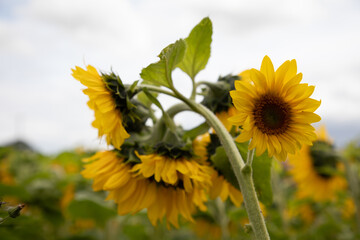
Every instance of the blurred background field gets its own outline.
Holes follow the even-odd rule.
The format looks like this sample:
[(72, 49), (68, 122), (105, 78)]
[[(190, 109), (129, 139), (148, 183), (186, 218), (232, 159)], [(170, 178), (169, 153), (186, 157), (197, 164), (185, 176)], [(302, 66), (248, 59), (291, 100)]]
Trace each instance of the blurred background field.
[[(75, 239), (178, 239), (221, 239), (224, 230), (228, 232), (231, 239), (250, 239), (246, 233), (248, 220), (243, 205), (239, 208), (234, 207), (228, 199), (220, 209), (217, 201), (208, 201), (208, 212), (195, 214), (195, 223), (183, 222), (180, 228), (168, 230), (163, 223), (154, 228), (149, 221), (144, 210), (134, 215), (117, 216), (115, 203), (105, 200), (106, 192), (93, 192), (91, 188), (91, 181), (85, 180), (80, 174), (82, 167), (81, 159), (90, 156), (94, 153), (80, 148), (69, 151), (62, 152), (56, 155), (44, 155), (34, 150), (28, 143), (18, 141), (9, 145), (0, 147), (0, 189), (2, 205), (0, 211), (0, 217), (4, 218), (11, 209), (22, 203), (26, 204), (19, 217), (9, 219), (0, 224), (0, 237), (5, 240), (20, 239), (52, 239), (56, 240)], [(297, 186), (288, 170), (287, 165), (273, 160), (272, 179), (272, 184), (274, 196), (273, 202), (268, 206), (262, 205), (262, 210), (272, 239), (349, 239), (359, 239), (359, 229), (356, 221), (355, 206), (348, 188), (335, 194), (331, 201), (316, 201), (309, 199), (299, 199), (296, 195)], [(358, 143), (353, 142), (341, 153), (350, 160), (351, 168), (356, 170), (357, 177), (360, 161), (360, 148)], [(227, 229), (221, 229), (219, 221), (226, 220)], [(220, 212), (224, 210), (226, 214)]]
[[(83, 168), (81, 159), (91, 156), (99, 149), (105, 148), (105, 143), (97, 138), (97, 130), (92, 128), (93, 112), (86, 107), (87, 97), (81, 93), (82, 87), (71, 75), (71, 67), (91, 64), (104, 71), (113, 69), (126, 84), (138, 80), (141, 68), (156, 60), (154, 56), (169, 43), (187, 35), (192, 26), (205, 16), (211, 17), (214, 27), (211, 57), (206, 70), (199, 74), (199, 80), (215, 81), (220, 75), (235, 74), (252, 67), (258, 68), (264, 55), (269, 55), (278, 67), (284, 60), (295, 58), (298, 63), (298, 70), (304, 74), (304, 81), (316, 87), (313, 97), (323, 101), (317, 112), (322, 118), (321, 124), (326, 124), (338, 152), (350, 165), (341, 174), (345, 179), (349, 171), (359, 180), (360, 148), (359, 142), (360, 126), (360, 111), (356, 110), (360, 101), (360, 67), (360, 5), (358, 0), (330, 1), (315, 0), (293, 1), (220, 1), (190, 0), (170, 2), (164, 0), (108, 1), (82, 0), (74, 1), (0, 0), (0, 203), (0, 239), (62, 239), (221, 239), (225, 232), (232, 239), (248, 239), (247, 217), (244, 207), (235, 208), (229, 200), (220, 206), (216, 201), (208, 201), (208, 212), (196, 215), (194, 223), (182, 223), (181, 228), (168, 230), (164, 223), (154, 228), (150, 223), (144, 210), (132, 216), (118, 216), (114, 202), (104, 200), (107, 194), (103, 192), (94, 192), (91, 187), (92, 182), (83, 178), (80, 173)], [(359, 198), (359, 191), (350, 191), (348, 186), (333, 197), (331, 201), (321, 202), (297, 197), (297, 187), (286, 163), (273, 162), (272, 175), (273, 203), (262, 207), (272, 239), (360, 239), (360, 216), (356, 214), (354, 195)], [(200, 117), (184, 115), (176, 119), (189, 129), (201, 122)], [(18, 218), (12, 218), (7, 216), (20, 204), (26, 204)], [(190, 92), (190, 82), (179, 82), (177, 87), (183, 92)], [(165, 108), (173, 104), (174, 100), (161, 96)], [(184, 76), (179, 71), (175, 70), (176, 79)], [(220, 226), (219, 221), (226, 221), (226, 228)]]
[[(214, 25), (214, 30), (211, 55), (206, 70), (199, 73), (198, 80), (216, 81), (220, 75), (237, 74), (248, 68), (259, 67), (264, 56), (268, 55), (277, 67), (287, 59), (297, 59), (298, 71), (304, 73), (303, 81), (316, 86), (313, 98), (323, 100), (318, 112), (337, 146), (342, 146), (360, 134), (360, 111), (356, 110), (360, 101), (360, 74), (359, 70), (360, 62), (360, 4), (358, 0), (331, 1), (315, 0), (268, 1), (264, 0), (248, 1), (226, 0), (222, 1), (194, 0), (171, 1), (161, 0), (107, 0), (103, 1), (91, 0), (47, 0), (0, 0), (0, 145), (18, 138), (25, 139), (41, 152), (50, 154), (79, 146), (98, 148), (97, 130), (90, 128), (94, 114), (85, 106), (88, 98), (80, 92), (83, 86), (71, 76), (71, 68), (90, 64), (105, 72), (113, 70), (126, 84), (138, 80), (141, 69), (156, 60), (156, 55), (169, 43), (188, 35), (191, 28), (203, 18), (209, 15)], [(192, 116), (178, 121), (190, 128), (198, 125), (202, 119)], [(190, 81), (178, 81), (177, 86), (182, 93), (190, 93)], [(163, 97), (166, 108), (174, 103), (174, 99)], [(175, 70), (174, 78), (185, 79), (180, 70)]]

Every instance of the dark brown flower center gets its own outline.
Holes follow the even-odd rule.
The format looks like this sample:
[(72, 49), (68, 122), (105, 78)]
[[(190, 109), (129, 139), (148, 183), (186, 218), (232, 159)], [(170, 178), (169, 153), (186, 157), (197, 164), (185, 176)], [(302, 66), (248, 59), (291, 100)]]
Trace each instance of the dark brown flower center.
[(334, 172), (338, 171), (337, 170), (338, 158), (332, 145), (326, 142), (322, 141), (315, 141), (310, 149), (310, 154), (313, 166), (317, 174), (321, 177), (325, 179), (330, 179), (334, 176)]
[(270, 94), (264, 94), (256, 101), (253, 112), (255, 123), (255, 125), (262, 133), (270, 135), (276, 135), (284, 133), (288, 128), (290, 123), (291, 117), (290, 106), (281, 98), (277, 96)]

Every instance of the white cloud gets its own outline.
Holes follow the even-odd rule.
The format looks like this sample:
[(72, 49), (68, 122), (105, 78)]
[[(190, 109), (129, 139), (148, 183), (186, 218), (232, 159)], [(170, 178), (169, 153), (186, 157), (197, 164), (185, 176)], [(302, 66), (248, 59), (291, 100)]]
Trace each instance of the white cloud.
[[(0, 111), (2, 115), (0, 119), (0, 143), (17, 135), (15, 120), (24, 115), (24, 137), (33, 141), (42, 150), (51, 151), (83, 143), (92, 146), (98, 143), (96, 130), (89, 127), (94, 114), (86, 107), (87, 98), (81, 92), (82, 86), (70, 76), (70, 69), (76, 65), (91, 64), (105, 71), (111, 68), (120, 75), (123, 80), (128, 83), (138, 79), (141, 68), (157, 60), (156, 56), (163, 47), (181, 37), (185, 37), (196, 23), (206, 16), (211, 16), (214, 26), (212, 53), (207, 69), (199, 74), (199, 79), (215, 81), (219, 75), (239, 72), (246, 68), (259, 67), (263, 56), (267, 53), (278, 67), (286, 59), (297, 58), (298, 68), (304, 75), (304, 81), (316, 85), (315, 98), (322, 99), (322, 105), (319, 111), (323, 118), (332, 122), (352, 123), (360, 120), (360, 112), (355, 110), (360, 100), (358, 93), (360, 74), (359, 70), (360, 12), (359, 4), (355, 0), (340, 1), (287, 1), (283, 0), (267, 1), (221, 1), (195, 0), (172, 1), (158, 0), (150, 1), (140, 0), (134, 1), (58, 0), (29, 0), (13, 6), (8, 11), (10, 16), (0, 16), (0, 54), (1, 58), (0, 71), (3, 75), (0, 79)], [(180, 81), (176, 85), (189, 93), (189, 81)], [(175, 72), (174, 79), (182, 79), (183, 75)], [(174, 101), (165, 97), (166, 105)], [(183, 123), (190, 124), (186, 116)]]

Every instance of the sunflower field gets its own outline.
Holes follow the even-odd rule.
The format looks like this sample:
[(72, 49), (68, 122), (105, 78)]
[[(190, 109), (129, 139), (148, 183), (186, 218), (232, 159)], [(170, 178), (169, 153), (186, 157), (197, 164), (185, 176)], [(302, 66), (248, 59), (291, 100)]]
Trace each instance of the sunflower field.
[[(180, 39), (164, 48), (158, 55), (158, 61), (150, 64), (140, 71), (141, 80), (126, 85), (115, 72), (103, 72), (90, 65), (84, 67), (74, 66), (71, 76), (83, 86), (83, 93), (88, 96), (88, 106), (94, 113), (93, 127), (97, 129), (98, 135), (108, 146), (107, 150), (95, 151), (78, 148), (55, 155), (43, 155), (24, 142), (20, 141), (0, 147), (0, 239), (69, 239), (280, 239), (360, 239), (360, 141), (354, 140), (342, 149), (336, 147), (316, 111), (322, 101), (310, 98), (316, 88), (302, 82), (303, 74), (297, 70), (297, 60), (289, 60), (275, 68), (270, 58), (265, 55), (260, 66), (219, 77), (217, 82), (199, 81), (195, 76), (206, 67), (211, 52), (212, 24), (208, 17), (194, 27), (186, 38)], [(203, 117), (203, 122), (190, 130), (173, 119), (181, 112), (191, 112)], [(184, 96), (177, 88), (171, 72), (180, 68), (193, 88), (190, 96)], [(166, 95), (177, 100), (176, 104), (166, 108), (159, 95)]]

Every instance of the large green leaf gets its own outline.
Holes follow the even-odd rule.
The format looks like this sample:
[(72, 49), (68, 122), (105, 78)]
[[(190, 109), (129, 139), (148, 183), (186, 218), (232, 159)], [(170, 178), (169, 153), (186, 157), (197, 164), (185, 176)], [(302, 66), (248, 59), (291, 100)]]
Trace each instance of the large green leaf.
[[(254, 156), (252, 167), (253, 171), (253, 179), (255, 187), (259, 200), (266, 205), (272, 204), (272, 199), (271, 174), (271, 170), (272, 158), (268, 157), (266, 151), (264, 154), (258, 157)], [(219, 171), (224, 175), (225, 179), (238, 189), (240, 189), (237, 180), (230, 163), (228, 159), (225, 151), (222, 146), (217, 148), (215, 154), (211, 158), (215, 168)], [(246, 160), (248, 143), (236, 143), (239, 150), (241, 154), (243, 159)]]
[(160, 60), (160, 61), (151, 64), (147, 67), (143, 69), (142, 70), (141, 75), (140, 73), (141, 78), (152, 83), (162, 86), (169, 87), (169, 84), (168, 84), (165, 72), (165, 61)]
[[(273, 197), (271, 183), (271, 172), (272, 158), (268, 157), (267, 151), (265, 153), (260, 156), (254, 156), (252, 165), (253, 173), (253, 179), (255, 187), (259, 200), (266, 205), (271, 205)], [(246, 160), (248, 148), (248, 142), (243, 143), (237, 143), (237, 146), (244, 160)]]
[(185, 39), (187, 46), (184, 58), (179, 67), (182, 70), (190, 76), (193, 80), (197, 74), (203, 69), (204, 69), (207, 63), (210, 56), (210, 52), (211, 50), (210, 46), (212, 41), (212, 23), (210, 19), (206, 16), (199, 24), (194, 27), (188, 37)]
[(143, 69), (140, 75), (143, 80), (150, 82), (157, 85), (164, 86), (170, 88), (172, 82), (171, 73), (182, 60), (183, 59), (186, 47), (185, 41), (183, 39), (179, 39), (179, 40), (163, 49), (159, 55), (160, 60), (158, 62), (150, 64), (149, 66)]
[(214, 166), (225, 178), (230, 183), (237, 188), (240, 189), (239, 186), (237, 179), (227, 156), (225, 150), (222, 146), (216, 148), (216, 150), (215, 154), (211, 156), (210, 160), (212, 161)]

